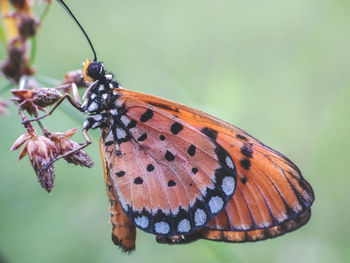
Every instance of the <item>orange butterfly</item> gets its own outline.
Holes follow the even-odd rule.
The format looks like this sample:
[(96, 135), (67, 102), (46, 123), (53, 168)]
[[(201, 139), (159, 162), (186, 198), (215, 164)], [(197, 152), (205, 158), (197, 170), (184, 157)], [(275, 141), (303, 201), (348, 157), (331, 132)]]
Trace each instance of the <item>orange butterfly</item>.
[[(83, 133), (87, 142), (74, 151), (85, 148), (91, 142), (87, 133), (89, 129), (101, 128), (100, 150), (104, 169), (106, 189), (109, 199), (113, 242), (127, 252), (135, 249), (136, 227), (146, 232), (156, 235), (158, 242), (171, 244), (192, 242), (197, 239), (205, 239), (229, 242), (257, 241), (281, 235), (305, 224), (310, 217), (314, 195), (311, 187), (294, 164), (281, 154), (266, 146), (242, 130), (212, 116), (192, 108), (157, 97), (123, 89), (120, 84), (113, 80), (113, 75), (105, 71), (103, 64), (96, 61), (96, 55), (90, 40), (77, 20), (63, 1), (58, 0), (71, 15), (83, 32), (92, 48), (95, 58), (93, 62), (86, 61), (83, 71), (85, 81), (92, 83), (85, 93), (83, 106), (68, 96), (64, 96), (78, 109), (89, 114), (84, 124)], [(70, 152), (60, 156), (56, 160), (72, 153)], [(61, 103), (62, 98), (49, 114)], [(43, 119), (47, 114), (34, 120)]]
[(314, 195), (311, 187), (294, 164), (281, 154), (266, 146), (242, 130), (212, 116), (192, 108), (153, 96), (123, 89), (113, 78), (112, 74), (106, 72), (102, 63), (86, 60), (84, 68), (84, 79), (94, 83), (85, 91), (82, 110), (89, 114), (84, 125), (84, 135), (91, 128), (101, 128), (100, 150), (104, 168), (106, 188), (109, 199), (113, 242), (127, 252), (135, 249), (136, 227), (146, 232), (156, 235), (158, 242), (171, 244), (190, 242), (200, 238), (219, 241), (234, 242), (256, 241), (278, 236), (304, 225), (310, 217)]

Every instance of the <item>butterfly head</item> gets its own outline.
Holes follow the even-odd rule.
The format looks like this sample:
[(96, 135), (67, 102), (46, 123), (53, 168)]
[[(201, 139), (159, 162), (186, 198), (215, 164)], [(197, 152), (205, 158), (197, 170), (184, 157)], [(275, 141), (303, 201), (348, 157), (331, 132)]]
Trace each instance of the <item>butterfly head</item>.
[(81, 106), (84, 111), (88, 113), (101, 113), (107, 111), (116, 107), (115, 102), (119, 96), (118, 92), (115, 89), (120, 87), (119, 83), (113, 80), (113, 74), (105, 71), (104, 66), (101, 62), (86, 60), (84, 64), (83, 73), (83, 77), (86, 82), (90, 82), (91, 84), (85, 92), (83, 97), (84, 101), (83, 105)]
[(98, 80), (104, 80), (105, 76), (105, 71), (104, 66), (102, 62), (97, 62), (95, 61), (91, 62), (90, 60), (86, 60), (84, 64), (83, 73), (84, 80), (91, 82)]

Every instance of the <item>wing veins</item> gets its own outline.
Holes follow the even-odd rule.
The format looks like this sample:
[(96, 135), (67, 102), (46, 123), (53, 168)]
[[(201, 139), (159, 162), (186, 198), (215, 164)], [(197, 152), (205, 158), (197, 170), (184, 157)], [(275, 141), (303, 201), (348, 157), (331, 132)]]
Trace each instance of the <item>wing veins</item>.
[[(139, 168), (147, 179), (147, 186), (150, 200), (151, 204), (151, 208), (152, 206), (152, 202), (153, 204), (152, 200), (150, 184), (149, 179), (144, 173), (144, 171), (143, 167), (142, 167), (140, 162), (138, 150), (137, 151), (135, 145), (133, 148), (132, 146), (133, 152), (136, 160), (137, 166), (138, 164)], [(152, 208), (151, 211), (152, 213)]]

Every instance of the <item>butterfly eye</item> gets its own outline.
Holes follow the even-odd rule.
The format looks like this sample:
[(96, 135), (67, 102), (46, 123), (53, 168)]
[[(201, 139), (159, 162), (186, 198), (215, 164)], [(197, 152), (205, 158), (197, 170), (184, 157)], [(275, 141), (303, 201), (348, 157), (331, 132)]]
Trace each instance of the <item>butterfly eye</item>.
[(104, 77), (104, 73), (105, 73), (103, 64), (100, 62), (91, 62), (88, 67), (87, 70), (87, 75), (90, 77), (95, 80), (98, 80)]

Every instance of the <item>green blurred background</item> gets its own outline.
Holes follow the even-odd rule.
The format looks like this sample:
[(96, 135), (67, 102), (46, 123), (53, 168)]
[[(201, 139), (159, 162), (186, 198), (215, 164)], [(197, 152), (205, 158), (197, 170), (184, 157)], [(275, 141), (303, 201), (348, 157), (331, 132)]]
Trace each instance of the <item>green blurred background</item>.
[[(0, 254), (9, 262), (268, 262), (350, 262), (350, 215), (349, 196), (350, 174), (349, 170), (350, 100), (350, 29), (350, 2), (343, 0), (249, 1), (223, 0), (132, 1), (110, 0), (100, 1), (84, 0), (66, 1), (86, 29), (96, 48), (99, 58), (126, 88), (161, 96), (206, 111), (238, 126), (293, 160), (313, 187), (316, 196), (312, 218), (306, 226), (296, 231), (278, 238), (256, 243), (232, 244), (200, 241), (187, 245), (171, 246), (157, 244), (152, 235), (138, 232), (137, 250), (129, 256), (121, 253), (111, 242), (108, 207), (98, 149), (98, 131), (91, 132), (94, 142), (88, 149), (97, 164), (93, 170), (68, 165), (61, 161), (56, 164), (56, 178), (53, 193), (49, 195), (40, 187), (27, 158), (20, 162), (16, 161), (19, 152), (9, 152), (12, 143), (24, 130), (12, 105), (8, 116), (0, 116)], [(81, 33), (61, 7), (55, 1), (38, 34), (36, 66), (39, 73), (60, 80), (67, 71), (79, 68), (86, 57), (92, 58), (91, 52)], [(58, 110), (53, 118), (46, 119), (45, 123), (51, 131), (63, 131), (75, 127), (81, 127), (83, 118), (78, 121), (71, 116), (77, 116), (74, 110), (66, 104), (69, 111)], [(2, 97), (11, 97), (8, 91)], [(79, 134), (74, 140), (83, 140)], [(1, 80), (3, 87), (7, 82)]]

